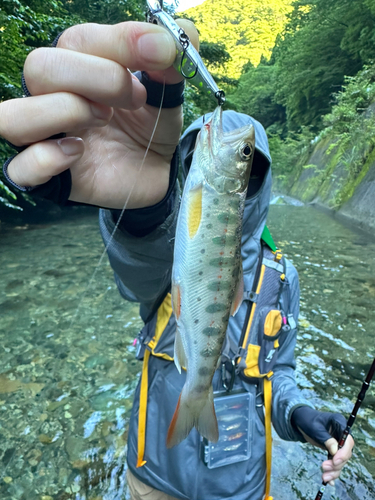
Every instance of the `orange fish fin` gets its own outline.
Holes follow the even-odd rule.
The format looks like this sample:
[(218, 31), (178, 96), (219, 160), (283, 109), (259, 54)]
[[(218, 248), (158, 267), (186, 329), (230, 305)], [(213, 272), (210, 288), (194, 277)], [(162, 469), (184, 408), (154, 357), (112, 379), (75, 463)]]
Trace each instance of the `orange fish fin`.
[(177, 327), (175, 335), (174, 352), (174, 362), (180, 374), (181, 372), (181, 368), (183, 367), (187, 368), (187, 361), (180, 333), (178, 328)]
[(172, 282), (171, 296), (172, 300), (172, 308), (176, 318), (178, 320), (180, 316), (181, 308), (181, 290), (179, 284)]
[(243, 299), (244, 289), (243, 272), (242, 265), (240, 268), (239, 274), (239, 278), (237, 286), (235, 295), (232, 303), (231, 310), (231, 315), (234, 316), (238, 311), (242, 303)]
[(203, 191), (202, 184), (199, 184), (189, 191), (188, 196), (188, 215), (187, 220), (189, 236), (191, 239), (195, 236), (199, 228), (202, 216), (202, 193)]

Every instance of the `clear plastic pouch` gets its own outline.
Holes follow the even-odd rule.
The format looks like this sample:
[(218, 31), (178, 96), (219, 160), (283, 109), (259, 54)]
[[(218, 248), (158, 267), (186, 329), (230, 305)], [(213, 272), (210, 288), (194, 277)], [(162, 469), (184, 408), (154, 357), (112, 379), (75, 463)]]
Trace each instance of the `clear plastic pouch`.
[(201, 436), (201, 457), (204, 463), (211, 469), (247, 460), (251, 457), (252, 428), (252, 422), (250, 409), (254, 396), (246, 391), (241, 393), (228, 395), (221, 393), (215, 394), (214, 402), (219, 431), (219, 439), (217, 443), (212, 443)]

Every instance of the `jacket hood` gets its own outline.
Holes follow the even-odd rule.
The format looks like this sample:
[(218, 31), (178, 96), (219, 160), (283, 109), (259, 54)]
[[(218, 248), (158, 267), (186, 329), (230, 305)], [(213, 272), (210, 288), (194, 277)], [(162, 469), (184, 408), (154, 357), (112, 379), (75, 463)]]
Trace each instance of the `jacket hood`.
[[(271, 192), (272, 179), (271, 174), (271, 159), (267, 136), (264, 127), (255, 119), (247, 115), (230, 110), (223, 111), (223, 131), (228, 132), (248, 124), (253, 124), (255, 131), (255, 152), (245, 207), (243, 222), (242, 251), (244, 276), (246, 281), (246, 274), (251, 274), (258, 259), (260, 247), (260, 240), (267, 218)], [(189, 170), (198, 132), (212, 113), (208, 113), (193, 122), (186, 130), (182, 136), (180, 143), (180, 155), (184, 176), (186, 176)]]

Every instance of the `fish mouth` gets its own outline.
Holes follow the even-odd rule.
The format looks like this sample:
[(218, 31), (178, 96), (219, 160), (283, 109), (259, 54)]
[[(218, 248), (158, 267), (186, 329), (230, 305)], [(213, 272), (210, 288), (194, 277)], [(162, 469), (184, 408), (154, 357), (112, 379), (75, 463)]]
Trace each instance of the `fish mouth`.
[(225, 132), (223, 130), (222, 115), (223, 111), (221, 106), (218, 106), (209, 119), (203, 126), (208, 144), (210, 148), (217, 144), (223, 143), (228, 144), (243, 141), (254, 141), (255, 135), (254, 127), (251, 122), (239, 128)]

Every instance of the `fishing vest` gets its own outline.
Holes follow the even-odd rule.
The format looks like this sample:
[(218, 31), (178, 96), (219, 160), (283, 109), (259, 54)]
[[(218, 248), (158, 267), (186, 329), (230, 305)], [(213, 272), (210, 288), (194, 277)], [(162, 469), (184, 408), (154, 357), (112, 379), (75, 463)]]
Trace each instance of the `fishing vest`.
[[(273, 368), (277, 360), (279, 347), (283, 335), (296, 326), (292, 315), (288, 314), (289, 304), (284, 304), (285, 311), (280, 309), (280, 298), (284, 287), (288, 285), (285, 273), (286, 264), (281, 252), (277, 249), (266, 226), (262, 236), (261, 252), (252, 289), (244, 292), (244, 299), (247, 303), (246, 315), (238, 345), (227, 339), (224, 343), (222, 355), (221, 372), (223, 386), (229, 393), (232, 389), (236, 376), (248, 383), (256, 384), (262, 388), (263, 394), (266, 444), (266, 483), (264, 500), (273, 500), (270, 494), (272, 447), (271, 406), (272, 400), (272, 382)], [(140, 391), (138, 425), (138, 452), (137, 467), (141, 467), (147, 462), (144, 460), (148, 388), (148, 363), (151, 355), (173, 362), (173, 353), (170, 348), (170, 340), (165, 339), (163, 334), (168, 324), (175, 321), (172, 311), (171, 294), (167, 294), (151, 319), (141, 331), (138, 337), (138, 346), (137, 359), (143, 359)]]

